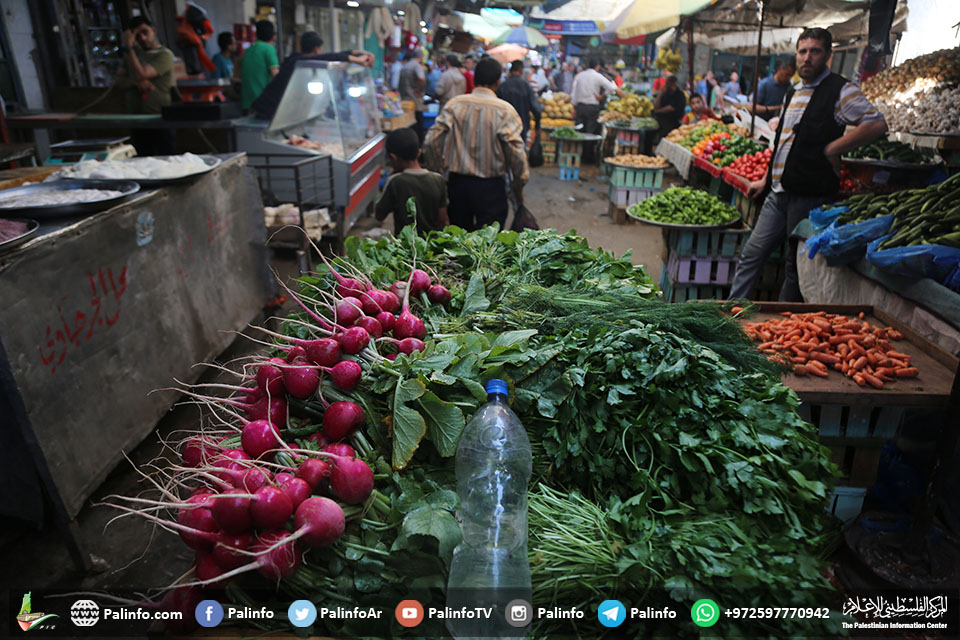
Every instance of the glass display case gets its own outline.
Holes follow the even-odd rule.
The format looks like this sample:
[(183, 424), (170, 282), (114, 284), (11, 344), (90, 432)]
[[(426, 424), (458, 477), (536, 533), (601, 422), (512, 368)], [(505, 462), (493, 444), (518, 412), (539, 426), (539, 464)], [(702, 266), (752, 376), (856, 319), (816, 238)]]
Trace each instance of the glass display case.
[(331, 155), (342, 160), (348, 159), (380, 132), (380, 115), (373, 80), (367, 67), (343, 63), (304, 60), (298, 62), (275, 114), (264, 134), (265, 139)]

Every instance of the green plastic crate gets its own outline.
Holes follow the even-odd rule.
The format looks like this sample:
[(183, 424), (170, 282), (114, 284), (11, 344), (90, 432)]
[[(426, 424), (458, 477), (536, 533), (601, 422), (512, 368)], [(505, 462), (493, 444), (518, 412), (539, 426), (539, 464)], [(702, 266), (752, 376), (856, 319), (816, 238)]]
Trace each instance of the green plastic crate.
[(635, 168), (614, 166), (611, 175), (611, 185), (615, 187), (653, 189), (659, 189), (662, 187), (664, 168)]

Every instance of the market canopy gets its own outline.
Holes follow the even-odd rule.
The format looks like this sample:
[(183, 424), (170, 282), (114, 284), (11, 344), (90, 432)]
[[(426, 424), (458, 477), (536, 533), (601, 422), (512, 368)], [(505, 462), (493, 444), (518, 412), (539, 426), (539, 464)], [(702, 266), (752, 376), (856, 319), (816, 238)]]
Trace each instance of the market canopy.
[[(866, 0), (808, 0), (800, 4), (796, 0), (764, 0), (766, 14), (762, 42), (762, 53), (767, 54), (792, 53), (795, 49), (797, 36), (806, 28), (816, 27), (829, 28), (836, 43), (864, 38), (868, 35), (870, 2)], [(744, 3), (740, 0), (721, 0), (694, 15), (693, 39), (696, 44), (702, 44), (721, 51), (743, 54), (756, 54), (759, 26), (759, 15), (754, 2)], [(678, 29), (672, 28), (657, 38), (657, 46), (671, 46), (678, 40), (685, 43), (687, 39), (685, 25)], [(891, 32), (903, 32), (906, 28), (907, 0), (899, 0)]]
[(525, 21), (526, 25), (537, 29), (546, 34), (591, 36), (600, 35), (607, 29), (609, 25), (627, 10), (635, 0), (573, 0), (549, 11), (544, 11), (547, 5), (533, 9)]
[(719, 1), (717, 0), (635, 0), (621, 21), (616, 33), (617, 37), (621, 39), (627, 39), (668, 28), (677, 25), (681, 17), (693, 14)]
[(497, 9), (483, 8), (479, 14), (469, 13), (460, 14), (463, 19), (463, 30), (477, 38), (487, 41), (491, 41), (506, 30), (523, 24), (524, 19), (523, 15), (511, 9)]
[(540, 32), (533, 28), (524, 26), (520, 26), (506, 30), (494, 39), (494, 44), (513, 44), (528, 48), (547, 46), (550, 42)]

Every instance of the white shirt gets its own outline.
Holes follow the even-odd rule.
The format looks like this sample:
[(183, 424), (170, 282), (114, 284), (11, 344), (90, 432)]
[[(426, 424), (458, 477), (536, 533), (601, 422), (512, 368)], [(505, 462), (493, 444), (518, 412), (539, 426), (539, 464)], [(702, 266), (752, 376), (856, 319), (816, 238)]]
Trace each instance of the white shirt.
[(400, 74), (403, 67), (403, 63), (397, 60), (390, 66), (390, 85), (392, 89), (397, 90), (399, 87)]
[(588, 69), (578, 74), (574, 79), (571, 94), (571, 102), (575, 105), (579, 104), (594, 105), (599, 104), (596, 96), (604, 90), (611, 93), (617, 89), (616, 84), (612, 81), (608, 79), (594, 69)]

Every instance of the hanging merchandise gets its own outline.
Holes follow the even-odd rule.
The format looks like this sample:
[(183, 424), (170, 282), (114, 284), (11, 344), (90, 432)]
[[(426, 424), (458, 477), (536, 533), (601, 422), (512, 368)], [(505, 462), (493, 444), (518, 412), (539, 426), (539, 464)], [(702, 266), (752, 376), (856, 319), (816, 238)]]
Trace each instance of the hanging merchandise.
[(364, 37), (368, 38), (375, 36), (382, 48), (394, 30), (395, 26), (392, 15), (388, 7), (374, 7), (370, 12)]
[(398, 25), (394, 25), (390, 36), (389, 43), (390, 48), (400, 48), (402, 45), (402, 28)]
[(403, 9), (403, 27), (405, 31), (419, 32), (422, 15), (421, 11), (418, 5), (413, 2), (408, 2)]

